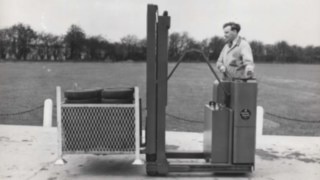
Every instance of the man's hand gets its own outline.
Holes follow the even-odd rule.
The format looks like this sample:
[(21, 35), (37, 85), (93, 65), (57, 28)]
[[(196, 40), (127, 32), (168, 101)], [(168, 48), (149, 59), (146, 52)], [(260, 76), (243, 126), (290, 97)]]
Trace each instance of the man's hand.
[(248, 77), (246, 78), (253, 77), (253, 72), (252, 71), (248, 71), (246, 75)]
[(225, 71), (226, 73), (226, 67), (222, 65), (222, 66), (219, 67), (220, 72), (224, 73)]
[(253, 76), (253, 68), (254, 70), (253, 66), (247, 66), (245, 70), (245, 77), (248, 78), (252, 78)]

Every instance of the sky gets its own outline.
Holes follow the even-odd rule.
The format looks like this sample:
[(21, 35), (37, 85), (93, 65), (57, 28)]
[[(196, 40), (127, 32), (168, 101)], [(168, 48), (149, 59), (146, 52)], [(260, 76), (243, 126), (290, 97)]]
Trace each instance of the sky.
[(201, 40), (215, 36), (223, 36), (223, 32), (222, 27), (224, 23), (232, 21), (239, 23), (242, 27), (240, 35), (250, 41), (255, 40), (259, 40), (266, 44), (272, 44), (284, 40), (293, 45), (305, 46), (309, 45), (320, 46), (320, 0), (207, 0), (0, 0), (0, 29), (9, 27), (20, 22), (29, 25), (35, 30), (39, 32), (46, 32), (58, 35), (62, 35), (66, 33), (71, 24), (79, 25), (85, 32), (88, 36), (95, 35), (101, 35), (111, 42), (118, 41), (123, 37), (129, 34), (137, 35), (139, 39), (146, 37), (146, 22), (147, 4), (154, 4), (158, 5), (160, 15), (166, 9), (171, 19), (171, 23), (170, 32), (188, 32), (190, 36), (197, 40)]

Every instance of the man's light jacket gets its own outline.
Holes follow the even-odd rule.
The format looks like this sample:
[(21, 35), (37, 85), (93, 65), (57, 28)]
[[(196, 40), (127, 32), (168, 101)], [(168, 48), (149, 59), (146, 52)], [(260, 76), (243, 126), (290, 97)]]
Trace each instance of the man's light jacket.
[(246, 78), (247, 71), (253, 71), (254, 67), (253, 57), (251, 48), (249, 44), (246, 40), (239, 36), (232, 42), (231, 48), (229, 44), (226, 44), (221, 52), (216, 64), (219, 70), (222, 65), (226, 67), (225, 79), (234, 78)]

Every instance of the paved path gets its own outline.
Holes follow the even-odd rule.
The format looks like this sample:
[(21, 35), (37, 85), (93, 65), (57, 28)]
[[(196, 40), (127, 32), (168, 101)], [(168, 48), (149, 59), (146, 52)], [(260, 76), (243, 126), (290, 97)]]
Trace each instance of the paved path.
[[(206, 179), (225, 180), (232, 179), (269, 180), (273, 179), (286, 180), (320, 180), (320, 137), (304, 137), (282, 136), (257, 136), (256, 167), (254, 173), (246, 175), (219, 175), (210, 173), (182, 174), (170, 174), (166, 177), (147, 177), (145, 171), (145, 166), (138, 166), (130, 165), (135, 157), (127, 155), (109, 155), (105, 156), (85, 155), (68, 155), (64, 158), (69, 162), (65, 165), (59, 166), (53, 164), (57, 157), (57, 133), (56, 128), (49, 128), (26, 126), (22, 126), (0, 125), (0, 157), (1, 161), (0, 166), (0, 180), (20, 180), (27, 179), (44, 180), (95, 179)], [(171, 151), (177, 150), (182, 151), (202, 151), (202, 133), (167, 132), (167, 149)]]

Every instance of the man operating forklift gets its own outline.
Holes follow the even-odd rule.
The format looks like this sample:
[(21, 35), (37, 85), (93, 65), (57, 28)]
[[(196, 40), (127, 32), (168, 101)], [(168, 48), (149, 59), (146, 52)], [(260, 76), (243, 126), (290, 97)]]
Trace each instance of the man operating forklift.
[(248, 42), (243, 38), (238, 35), (241, 29), (239, 24), (232, 22), (230, 22), (223, 25), (224, 35), (226, 42), (226, 44), (222, 50), (216, 64), (218, 69), (223, 73), (223, 81), (232, 81), (238, 79), (248, 79), (252, 78), (254, 69), (254, 65), (252, 51), (250, 46)]

